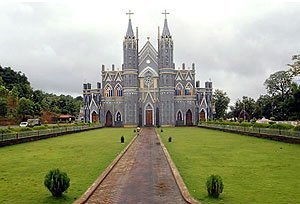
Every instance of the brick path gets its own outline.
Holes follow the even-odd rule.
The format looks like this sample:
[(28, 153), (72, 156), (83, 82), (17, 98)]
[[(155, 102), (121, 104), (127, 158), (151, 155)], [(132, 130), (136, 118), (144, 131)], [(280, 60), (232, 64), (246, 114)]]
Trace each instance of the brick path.
[(91, 196), (87, 202), (88, 203), (131, 203), (135, 204), (140, 203), (165, 203), (186, 203), (182, 197), (163, 152), (155, 132), (154, 128), (143, 128), (140, 134), (128, 150)]

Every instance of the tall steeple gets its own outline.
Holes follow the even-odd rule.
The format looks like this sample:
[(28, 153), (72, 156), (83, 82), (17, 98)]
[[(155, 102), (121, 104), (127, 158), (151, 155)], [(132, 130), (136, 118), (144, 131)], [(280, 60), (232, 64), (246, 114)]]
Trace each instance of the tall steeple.
[(136, 69), (138, 65), (137, 60), (138, 62), (138, 40), (134, 34), (132, 27), (131, 16), (133, 14), (129, 9), (129, 12), (125, 14), (129, 15), (128, 27), (127, 30), (125, 38), (124, 36), (123, 47), (123, 52), (124, 56), (123, 61), (123, 68), (126, 69)]
[(129, 10), (129, 12), (125, 14), (129, 15), (129, 19), (128, 26), (126, 34), (126, 37), (134, 37), (134, 33), (133, 32), (131, 20), (130, 15), (134, 14)]
[(162, 68), (174, 68), (173, 55), (173, 42), (172, 37), (169, 30), (167, 21), (167, 17), (166, 17), (168, 13), (169, 14), (166, 10), (161, 14), (163, 14), (165, 15), (164, 24), (163, 30), (159, 40), (158, 41), (158, 45), (159, 63), (159, 67)]
[(166, 36), (171, 37), (170, 32), (168, 27), (167, 18), (167, 14), (171, 14), (166, 12), (168, 11), (165, 10), (165, 12), (161, 13), (165, 15), (164, 25), (162, 35), (163, 36), (168, 37)]

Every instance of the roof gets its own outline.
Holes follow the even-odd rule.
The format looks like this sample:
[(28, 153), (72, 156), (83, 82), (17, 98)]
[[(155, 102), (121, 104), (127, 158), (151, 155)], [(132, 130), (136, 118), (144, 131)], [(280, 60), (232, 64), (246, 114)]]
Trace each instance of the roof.
[(134, 37), (134, 35), (132, 27), (131, 19), (129, 19), (128, 26), (126, 34), (126, 37)]
[(170, 33), (167, 22), (167, 19), (165, 18), (164, 22), (163, 33), (162, 31), (162, 36), (171, 36)]
[(66, 114), (67, 115), (60, 115), (59, 118), (62, 119), (75, 118), (74, 116)]

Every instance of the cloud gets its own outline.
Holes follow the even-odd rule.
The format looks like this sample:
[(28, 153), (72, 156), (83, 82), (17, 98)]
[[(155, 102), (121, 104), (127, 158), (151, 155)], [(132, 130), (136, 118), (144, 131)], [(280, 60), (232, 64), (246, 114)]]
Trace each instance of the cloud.
[(166, 8), (172, 13), (168, 16), (169, 27), (175, 43), (175, 59), (176, 67), (180, 67), (183, 62), (190, 66), (193, 61), (196, 65), (197, 77), (203, 86), (205, 80), (212, 79), (214, 88), (222, 89), (228, 93), (233, 102), (244, 95), (256, 98), (265, 91), (263, 84), (266, 78), (272, 73), (278, 70), (285, 69), (293, 54), (299, 53), (300, 41), (300, 20), (298, 16), (300, 9), (300, 4), (286, 3), (282, 1), (224, 1), (189, 1), (177, 3), (173, 1), (165, 1), (158, 4), (132, 0), (127, 2), (100, 4), (97, 0), (86, 3), (72, 3), (64, 1), (57, 3), (22, 3), (0, 4), (1, 11), (0, 16), (0, 58), (0, 65), (9, 66), (26, 74), (31, 82), (34, 88), (57, 93), (80, 95), (83, 82), (90, 82), (94, 84), (101, 80), (100, 71), (101, 63), (110, 67), (112, 63), (121, 68), (122, 60), (122, 43), (127, 25), (127, 18), (125, 14), (129, 7), (135, 12), (133, 16), (133, 27), (139, 26), (140, 49), (148, 36), (155, 47), (157, 40), (157, 25), (162, 29), (163, 19), (161, 12)]

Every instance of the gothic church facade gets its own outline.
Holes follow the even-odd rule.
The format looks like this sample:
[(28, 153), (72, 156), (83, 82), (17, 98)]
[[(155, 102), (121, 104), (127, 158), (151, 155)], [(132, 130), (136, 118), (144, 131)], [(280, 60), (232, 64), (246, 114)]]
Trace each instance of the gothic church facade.
[(102, 83), (98, 82), (97, 87), (93, 89), (90, 83), (83, 84), (84, 112), (84, 116), (85, 122), (100, 122), (106, 126), (185, 126), (196, 125), (201, 120), (206, 120), (213, 117), (212, 86), (212, 82), (205, 82), (205, 87), (201, 88), (199, 81), (195, 81), (195, 66), (193, 62), (190, 69), (183, 64), (181, 68), (175, 69), (175, 65), (173, 57), (174, 45), (172, 37), (168, 27), (167, 17), (165, 18), (162, 33), (158, 30), (158, 42), (157, 49), (150, 43), (149, 39), (139, 51), (138, 29), (134, 34), (132, 27), (132, 23), (129, 16), (128, 28), (123, 41), (123, 63), (121, 69), (116, 69), (114, 65), (108, 69), (102, 64)]

